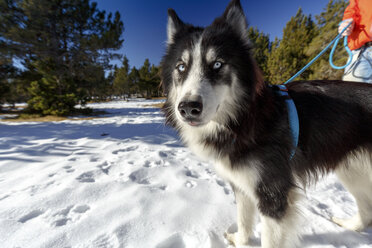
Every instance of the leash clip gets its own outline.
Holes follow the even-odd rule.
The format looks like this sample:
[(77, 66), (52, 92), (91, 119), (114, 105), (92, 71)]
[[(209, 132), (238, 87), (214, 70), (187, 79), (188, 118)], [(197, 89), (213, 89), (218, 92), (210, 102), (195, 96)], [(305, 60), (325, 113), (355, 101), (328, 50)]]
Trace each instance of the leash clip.
[(274, 85), (274, 87), (273, 85), (274, 89), (279, 90), (277, 91), (288, 92), (288, 88), (284, 85)]

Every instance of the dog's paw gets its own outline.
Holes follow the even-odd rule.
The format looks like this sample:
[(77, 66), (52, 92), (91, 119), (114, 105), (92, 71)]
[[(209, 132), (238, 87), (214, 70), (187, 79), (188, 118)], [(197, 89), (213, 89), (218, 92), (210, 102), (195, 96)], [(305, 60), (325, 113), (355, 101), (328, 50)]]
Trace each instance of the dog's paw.
[(343, 219), (335, 217), (332, 217), (331, 220), (336, 224), (349, 230), (360, 232), (361, 231), (367, 226), (365, 225), (364, 225), (360, 219), (359, 215), (355, 215), (355, 216), (349, 219)]
[(227, 240), (228, 244), (236, 245), (235, 244), (235, 233), (231, 233), (225, 232), (224, 234), (224, 238)]
[(230, 244), (235, 246), (236, 247), (248, 247), (248, 239), (247, 237), (243, 237), (243, 235), (240, 235), (238, 232), (232, 233), (225, 232), (224, 235), (225, 238)]

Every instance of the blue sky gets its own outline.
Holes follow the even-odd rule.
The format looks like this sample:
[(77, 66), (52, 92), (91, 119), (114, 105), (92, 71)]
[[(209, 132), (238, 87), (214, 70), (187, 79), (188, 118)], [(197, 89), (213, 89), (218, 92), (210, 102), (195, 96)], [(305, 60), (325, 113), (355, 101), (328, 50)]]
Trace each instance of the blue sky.
[[(127, 56), (131, 66), (140, 67), (146, 58), (150, 58), (150, 62), (157, 65), (160, 61), (165, 49), (166, 32), (167, 12), (167, 8), (173, 8), (182, 20), (195, 25), (204, 26), (208, 25), (218, 16), (222, 14), (229, 1), (230, 0), (96, 0), (99, 9), (111, 12), (119, 11), (125, 28), (123, 36), (124, 40), (123, 47), (119, 52)], [(301, 6), (305, 14), (318, 15), (326, 6), (329, 0), (259, 0), (255, 1), (249, 0), (241, 0), (242, 5), (250, 26), (256, 27), (261, 31), (269, 35), (271, 40), (282, 36), (282, 31), (285, 25)]]

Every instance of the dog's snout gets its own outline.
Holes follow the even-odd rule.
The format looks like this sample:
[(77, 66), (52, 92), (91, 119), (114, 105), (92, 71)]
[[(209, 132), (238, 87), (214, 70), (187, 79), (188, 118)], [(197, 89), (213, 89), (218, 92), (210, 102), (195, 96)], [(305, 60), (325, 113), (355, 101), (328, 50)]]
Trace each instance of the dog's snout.
[(178, 111), (179, 111), (182, 117), (187, 119), (190, 118), (196, 118), (200, 117), (201, 114), (203, 109), (203, 105), (201, 101), (202, 100), (187, 100), (179, 103), (178, 107)]

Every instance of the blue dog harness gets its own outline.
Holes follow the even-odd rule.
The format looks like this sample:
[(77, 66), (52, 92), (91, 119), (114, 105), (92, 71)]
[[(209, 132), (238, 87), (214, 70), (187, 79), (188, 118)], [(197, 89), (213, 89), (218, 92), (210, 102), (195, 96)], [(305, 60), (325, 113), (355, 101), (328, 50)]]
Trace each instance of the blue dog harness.
[(292, 159), (296, 152), (297, 146), (298, 146), (299, 134), (299, 121), (298, 116), (297, 109), (293, 100), (290, 96), (289, 96), (287, 87), (283, 84), (284, 85), (272, 85), (273, 89), (276, 90), (279, 95), (284, 97), (285, 99), (286, 104), (288, 113), (288, 121), (290, 128), (292, 139), (292, 147), (290, 155), (290, 160)]

